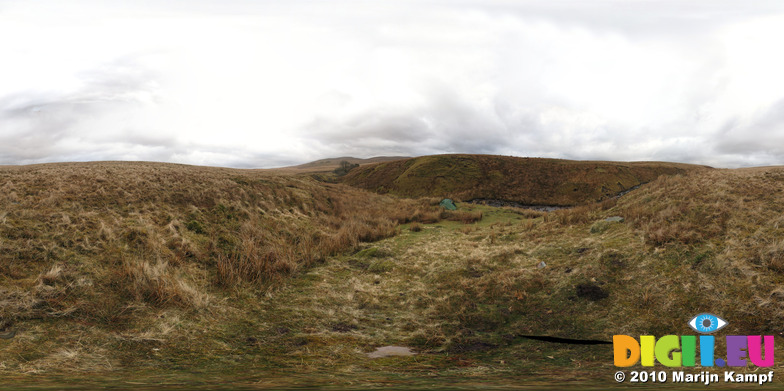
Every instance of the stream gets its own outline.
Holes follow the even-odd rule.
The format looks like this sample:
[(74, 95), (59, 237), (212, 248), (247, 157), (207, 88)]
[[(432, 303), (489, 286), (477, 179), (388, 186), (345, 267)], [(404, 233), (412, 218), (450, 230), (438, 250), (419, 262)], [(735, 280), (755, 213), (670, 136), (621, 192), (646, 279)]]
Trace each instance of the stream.
[[(569, 206), (555, 205), (537, 205), (525, 204), (512, 201), (484, 198), (477, 198), (468, 201), (468, 203), (486, 205), (496, 207), (511, 207), (527, 209), (545, 212), (551, 212), (556, 210), (572, 208), (576, 205)], [(630, 192), (637, 189), (645, 183), (641, 183), (641, 184), (631, 187), (612, 196), (610, 199), (614, 198), (618, 198), (629, 193)]]

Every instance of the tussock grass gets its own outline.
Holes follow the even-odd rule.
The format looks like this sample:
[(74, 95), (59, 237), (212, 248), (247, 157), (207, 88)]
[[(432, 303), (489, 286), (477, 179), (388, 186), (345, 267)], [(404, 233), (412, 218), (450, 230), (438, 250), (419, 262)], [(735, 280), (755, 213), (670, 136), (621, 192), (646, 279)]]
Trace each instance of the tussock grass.
[(157, 306), (162, 306), (171, 304), (186, 307), (205, 307), (209, 302), (209, 296), (199, 291), (190, 284), (180, 275), (176, 275), (172, 268), (164, 261), (159, 261), (153, 264), (147, 261), (133, 260), (123, 262), (120, 284), (135, 301), (148, 303)]
[(644, 232), (646, 242), (653, 245), (662, 245), (670, 243), (693, 244), (724, 238), (725, 234), (747, 230), (752, 227), (762, 227), (772, 225), (771, 218), (777, 218), (777, 210), (782, 209), (777, 203), (778, 182), (766, 175), (755, 175), (745, 171), (731, 171), (723, 170), (692, 175), (661, 178), (654, 183), (641, 189), (632, 196), (622, 199), (618, 204), (624, 216)]
[(226, 169), (150, 163), (100, 162), (9, 167), (0, 168), (0, 269), (4, 298), (0, 303), (0, 317), (12, 323), (36, 319), (77, 317), (113, 329), (119, 319), (130, 319), (157, 308), (174, 307), (195, 310), (210, 308), (218, 289), (248, 283), (264, 288), (284, 281), (286, 277), (336, 254), (356, 248), (360, 243), (376, 241), (396, 234), (399, 221), (438, 221), (441, 211), (425, 201), (398, 200), (339, 185), (321, 184), (306, 178), (274, 176), (262, 171)]
[(585, 224), (590, 221), (592, 212), (597, 210), (596, 204), (588, 206), (581, 206), (573, 208), (563, 209), (547, 213), (544, 216), (544, 222), (556, 222), (557, 224), (564, 225)]

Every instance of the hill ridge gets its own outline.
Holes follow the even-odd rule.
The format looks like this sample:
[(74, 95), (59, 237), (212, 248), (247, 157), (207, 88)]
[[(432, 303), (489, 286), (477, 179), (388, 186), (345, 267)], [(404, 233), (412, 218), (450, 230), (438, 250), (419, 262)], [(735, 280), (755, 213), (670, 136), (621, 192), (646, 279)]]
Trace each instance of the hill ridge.
[(326, 158), (317, 160), (297, 165), (268, 169), (267, 170), (277, 173), (286, 174), (299, 174), (322, 173), (329, 172), (339, 167), (340, 163), (343, 161), (354, 164), (364, 165), (399, 160), (409, 158), (404, 156), (378, 156), (367, 158), (359, 158), (348, 156), (340, 156), (342, 157)]
[(679, 163), (659, 162), (631, 162), (581, 161), (561, 159), (465, 154), (446, 154), (425, 156), (367, 165), (354, 169), (343, 179), (343, 183), (377, 192), (407, 197), (446, 197), (468, 200), (484, 198), (506, 201), (529, 205), (555, 205), (564, 206), (585, 204), (609, 198), (629, 189), (654, 180), (659, 176), (682, 174), (694, 169), (706, 169), (710, 167)]

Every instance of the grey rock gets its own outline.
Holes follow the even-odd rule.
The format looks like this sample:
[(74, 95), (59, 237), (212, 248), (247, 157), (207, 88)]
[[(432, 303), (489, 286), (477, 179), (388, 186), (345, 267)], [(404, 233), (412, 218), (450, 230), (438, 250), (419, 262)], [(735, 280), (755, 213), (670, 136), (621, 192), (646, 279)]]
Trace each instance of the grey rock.
[(394, 356), (411, 356), (416, 354), (415, 352), (411, 351), (411, 349), (407, 347), (397, 346), (386, 346), (377, 348), (374, 352), (367, 353), (368, 358), (378, 358)]

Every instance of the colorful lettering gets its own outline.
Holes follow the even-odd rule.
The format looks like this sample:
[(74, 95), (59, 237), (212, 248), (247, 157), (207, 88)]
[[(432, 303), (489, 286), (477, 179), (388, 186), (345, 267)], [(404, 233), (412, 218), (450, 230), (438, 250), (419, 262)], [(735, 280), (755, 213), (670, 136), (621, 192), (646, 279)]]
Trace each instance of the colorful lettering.
[(642, 366), (649, 367), (654, 366), (656, 361), (665, 366), (670, 367), (684, 366), (691, 367), (696, 366), (696, 350), (700, 349), (700, 365), (704, 367), (722, 366), (739, 367), (745, 367), (749, 361), (758, 367), (771, 367), (775, 365), (774, 346), (774, 336), (742, 336), (735, 335), (726, 337), (727, 359), (714, 359), (715, 341), (714, 336), (706, 335), (699, 336), (699, 346), (696, 336), (684, 336), (668, 335), (657, 339), (653, 336), (640, 336), (638, 340), (628, 335), (613, 335), (613, 344), (614, 362), (616, 367), (627, 367), (635, 365), (639, 362)]

